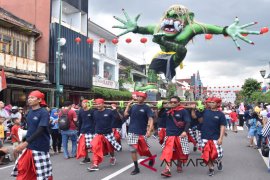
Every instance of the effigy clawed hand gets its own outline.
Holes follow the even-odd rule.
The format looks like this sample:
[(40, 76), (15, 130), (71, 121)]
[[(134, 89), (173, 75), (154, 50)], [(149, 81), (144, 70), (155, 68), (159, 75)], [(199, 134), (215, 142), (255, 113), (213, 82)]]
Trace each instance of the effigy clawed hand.
[(240, 50), (240, 46), (237, 40), (238, 38), (250, 44), (254, 45), (254, 42), (245, 37), (245, 36), (249, 34), (253, 34), (257, 35), (261, 34), (260, 31), (251, 31), (246, 29), (246, 28), (254, 25), (258, 23), (257, 22), (253, 22), (246, 24), (240, 26), (238, 17), (236, 17), (233, 24), (232, 24), (225, 29), (225, 33), (227, 33), (233, 40), (238, 49)]
[(126, 20), (124, 20), (115, 16), (113, 17), (117, 20), (124, 25), (120, 26), (113, 26), (113, 28), (126, 29), (123, 33), (119, 34), (118, 37), (128, 33), (131, 32), (133, 32), (138, 28), (137, 23), (138, 20), (140, 16), (140, 14), (137, 15), (134, 19), (134, 20), (129, 17), (129, 16), (123, 8), (122, 10), (125, 16)]

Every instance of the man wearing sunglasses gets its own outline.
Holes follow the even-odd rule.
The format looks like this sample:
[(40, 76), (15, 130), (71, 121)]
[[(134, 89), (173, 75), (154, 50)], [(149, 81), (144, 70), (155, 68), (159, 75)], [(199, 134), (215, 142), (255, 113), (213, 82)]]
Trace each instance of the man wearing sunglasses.
[(168, 111), (167, 115), (168, 117), (166, 123), (166, 136), (164, 142), (162, 146), (163, 150), (160, 158), (164, 163), (164, 160), (166, 164), (166, 168), (162, 171), (161, 175), (166, 177), (170, 177), (171, 175), (170, 167), (171, 165), (171, 160), (177, 160), (177, 171), (178, 173), (182, 172), (182, 163), (185, 163), (188, 159), (189, 149), (188, 138), (187, 134), (190, 126), (191, 118), (189, 113), (184, 107), (180, 105), (180, 98), (176, 96), (174, 96), (170, 98), (170, 104), (172, 109)]

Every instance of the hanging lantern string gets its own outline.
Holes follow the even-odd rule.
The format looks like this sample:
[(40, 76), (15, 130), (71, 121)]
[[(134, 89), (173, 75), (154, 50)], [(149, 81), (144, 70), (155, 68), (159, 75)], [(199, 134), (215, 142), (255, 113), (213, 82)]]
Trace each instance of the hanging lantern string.
[[(99, 39), (88, 37), (86, 41), (88, 44), (92, 44), (96, 42), (98, 42), (102, 44), (108, 42), (103, 38), (99, 38)], [(119, 39), (117, 38), (112, 39), (111, 41), (107, 41), (110, 42), (115, 45), (119, 43)], [(140, 42), (144, 44), (145, 45), (147, 41), (147, 38), (143, 37), (140, 40)], [(81, 38), (80, 37), (76, 37), (75, 40), (75, 41), (78, 45), (81, 41)], [(126, 37), (125, 42), (129, 44), (130, 42), (131, 44), (132, 40), (131, 38), (127, 38)]]

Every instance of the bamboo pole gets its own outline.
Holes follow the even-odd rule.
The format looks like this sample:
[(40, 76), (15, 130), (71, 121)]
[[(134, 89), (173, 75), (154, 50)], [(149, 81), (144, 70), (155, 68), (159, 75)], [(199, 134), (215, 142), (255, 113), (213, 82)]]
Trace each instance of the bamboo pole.
[[(183, 108), (188, 109), (193, 109), (196, 107), (194, 106), (182, 106)], [(163, 106), (163, 108), (170, 108), (168, 109), (173, 108), (175, 108), (171, 106), (166, 104), (166, 105)], [(110, 105), (104, 104), (104, 107), (107, 108), (112, 108), (112, 106)], [(157, 107), (152, 105), (149, 105), (150, 108), (157, 109)], [(95, 104), (91, 107), (95, 108), (99, 107)], [(114, 106), (114, 107), (118, 108), (122, 108), (118, 105)], [(126, 106), (128, 105), (124, 105), (124, 108), (128, 107)]]
[[(196, 101), (180, 101), (180, 104), (196, 104)], [(108, 103), (109, 104), (118, 103), (122, 101), (104, 101), (105, 105), (106, 104)], [(157, 103), (160, 101), (144, 101), (144, 103), (150, 103), (148, 104)], [(164, 103), (169, 103), (169, 101), (165, 100), (166, 101), (161, 101)], [(121, 102), (127, 103), (131, 102), (129, 101), (123, 101)], [(135, 104), (137, 101), (134, 101)]]

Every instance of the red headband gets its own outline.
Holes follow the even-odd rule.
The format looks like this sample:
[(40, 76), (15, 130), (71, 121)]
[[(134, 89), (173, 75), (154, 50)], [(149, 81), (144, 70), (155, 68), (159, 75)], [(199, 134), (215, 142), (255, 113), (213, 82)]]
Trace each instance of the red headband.
[(104, 99), (98, 98), (100, 99), (95, 99), (95, 103), (98, 104), (104, 104)]
[(146, 99), (147, 98), (147, 94), (142, 92), (136, 92), (136, 95), (140, 97), (142, 97)]
[(41, 99), (40, 105), (43, 106), (47, 106), (47, 105), (44, 99), (45, 97), (45, 95), (39, 91), (37, 90), (33, 91), (28, 95), (31, 96), (36, 97), (40, 99)]
[(85, 99), (81, 102), (84, 103), (86, 103), (90, 100)]
[(210, 102), (214, 102), (218, 103), (218, 104), (222, 102), (222, 100), (221, 99), (216, 97), (212, 97), (210, 101)]
[(206, 103), (207, 103), (211, 102), (211, 98), (210, 97), (206, 99), (205, 102)]

